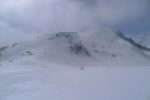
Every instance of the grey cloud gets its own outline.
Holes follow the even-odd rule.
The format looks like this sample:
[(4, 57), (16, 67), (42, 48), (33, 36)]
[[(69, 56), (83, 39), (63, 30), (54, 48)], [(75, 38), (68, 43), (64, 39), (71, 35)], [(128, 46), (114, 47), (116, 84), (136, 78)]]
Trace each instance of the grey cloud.
[(79, 2), (87, 6), (92, 7), (97, 6), (97, 4), (98, 0), (75, 0), (73, 1)]
[(149, 0), (19, 0), (21, 1), (15, 0), (4, 0), (0, 1), (0, 19), (3, 20), (8, 21), (8, 22), (13, 24), (13, 25), (21, 27), (27, 30), (36, 30), (42, 32), (64, 31), (79, 31), (88, 29), (93, 28), (97, 28), (101, 26), (105, 26), (112, 27), (116, 26), (119, 27), (126, 27), (127, 24), (137, 21), (145, 16), (146, 13), (148, 13), (149, 4), (148, 3)]

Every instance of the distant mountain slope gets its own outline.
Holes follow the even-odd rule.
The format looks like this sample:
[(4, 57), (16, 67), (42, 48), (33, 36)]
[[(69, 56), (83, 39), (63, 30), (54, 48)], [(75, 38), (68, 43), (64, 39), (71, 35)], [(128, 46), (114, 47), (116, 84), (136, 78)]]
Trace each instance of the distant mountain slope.
[(22, 41), (1, 47), (0, 52), (0, 59), (1, 61), (14, 59), (18, 59), (24, 56), (31, 56), (33, 60), (34, 59), (41, 59), (41, 61), (53, 62), (71, 66), (93, 66), (97, 65), (101, 66), (105, 65), (106, 66), (142, 66), (140, 65), (146, 66), (150, 65), (150, 49), (147, 47), (134, 41), (133, 39), (129, 38), (126, 37), (123, 33), (119, 32), (113, 32), (106, 30), (103, 31), (99, 32), (88, 32), (84, 33), (70, 32), (59, 32), (57, 33), (44, 35), (39, 37), (33, 41), (28, 41), (22, 42)]
[(119, 32), (115, 32), (117, 35), (118, 36), (126, 41), (130, 43), (137, 48), (141, 50), (148, 51), (150, 51), (150, 48), (147, 47), (142, 45), (141, 44), (136, 42), (131, 38), (127, 38), (123, 33)]

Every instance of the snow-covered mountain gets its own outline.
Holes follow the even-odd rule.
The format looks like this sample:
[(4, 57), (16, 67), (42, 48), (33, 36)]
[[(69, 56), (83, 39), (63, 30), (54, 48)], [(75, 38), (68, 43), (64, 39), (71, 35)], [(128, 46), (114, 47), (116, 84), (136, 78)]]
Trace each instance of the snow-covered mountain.
[(83, 32), (79, 33), (75, 32), (61, 32), (50, 34), (33, 34), (35, 33), (27, 34), (18, 32), (14, 32), (12, 36), (10, 36), (10, 33), (0, 33), (0, 43), (0, 100), (66, 100), (148, 100), (150, 92), (150, 82), (149, 78), (150, 74), (150, 69), (149, 48), (135, 39), (127, 37), (120, 32), (114, 32), (107, 30), (99, 32)]
[[(28, 38), (23, 40), (20, 40), (16, 42), (13, 42), (10, 44), (5, 45), (1, 46), (0, 52), (1, 58), (0, 56), (1, 61), (14, 59), (18, 59), (25, 56), (26, 54), (27, 53), (32, 52), (32, 56), (30, 56), (34, 59), (38, 59), (45, 60), (49, 62), (53, 62), (62, 64), (66, 65), (77, 66), (126, 66), (149, 66), (150, 64), (150, 49), (147, 47), (137, 42), (131, 38), (126, 37), (123, 33), (119, 32), (113, 32), (106, 30), (105, 31), (99, 32), (87, 32), (83, 33), (71, 32), (60, 32), (52, 34), (46, 34), (38, 36), (35, 35), (34, 40), (33, 38), (29, 40)], [(28, 37), (30, 37), (30, 34), (28, 34)], [(61, 59), (64, 58), (66, 59)]]

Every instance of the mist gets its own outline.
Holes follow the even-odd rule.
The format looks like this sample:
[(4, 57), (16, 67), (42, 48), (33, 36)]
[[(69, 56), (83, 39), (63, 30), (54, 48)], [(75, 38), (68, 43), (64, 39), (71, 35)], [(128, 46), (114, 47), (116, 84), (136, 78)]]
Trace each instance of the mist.
[(129, 29), (130, 31), (129, 26), (138, 26), (137, 30), (141, 25), (142, 27), (141, 22), (139, 24), (138, 21), (147, 18), (150, 14), (148, 14), (149, 10), (150, 4), (148, 0), (18, 0), (1, 0), (0, 3), (0, 28), (3, 29), (13, 28), (21, 30), (28, 33), (28, 32), (35, 31), (42, 33), (54, 32), (63, 31), (74, 31), (79, 32), (77, 31), (95, 30), (99, 30), (100, 27), (107, 27), (115, 29), (120, 29), (128, 31)]

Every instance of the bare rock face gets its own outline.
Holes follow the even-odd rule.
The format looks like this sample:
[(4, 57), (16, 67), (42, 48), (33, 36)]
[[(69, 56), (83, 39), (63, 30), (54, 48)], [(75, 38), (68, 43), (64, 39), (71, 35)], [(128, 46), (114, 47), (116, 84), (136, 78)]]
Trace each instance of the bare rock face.
[(67, 42), (69, 46), (69, 51), (78, 55), (80, 55), (91, 56), (90, 52), (89, 52), (82, 42), (80, 38), (76, 32), (58, 32), (60, 33), (56, 33), (56, 38), (62, 39), (63, 40)]
[(1, 57), (3, 52), (9, 47), (7, 46), (3, 46), (5, 47), (0, 47), (0, 57)]

